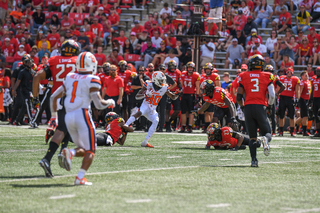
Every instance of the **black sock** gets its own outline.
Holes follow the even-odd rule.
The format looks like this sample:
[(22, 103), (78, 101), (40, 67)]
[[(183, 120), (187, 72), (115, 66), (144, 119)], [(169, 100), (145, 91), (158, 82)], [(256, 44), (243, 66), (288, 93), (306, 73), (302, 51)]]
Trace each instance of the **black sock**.
[(279, 127), (280, 132), (283, 132), (283, 127)]
[(290, 127), (290, 133), (293, 133), (294, 131), (294, 127)]
[(295, 126), (296, 128), (296, 132), (299, 132), (299, 126), (301, 125), (297, 125)]
[(307, 126), (302, 125), (302, 129), (303, 133), (306, 133), (307, 131)]
[(59, 146), (58, 144), (52, 141), (50, 141), (49, 146), (49, 148), (44, 158), (50, 162), (52, 158)]
[(170, 125), (170, 121), (167, 121), (166, 124), (166, 129), (170, 129), (171, 128)]
[(256, 153), (257, 145), (257, 141), (256, 141), (252, 139), (251, 139), (249, 143), (250, 154), (253, 162), (254, 161), (256, 160)]
[(318, 134), (319, 132), (320, 134), (320, 129), (316, 129)]
[(61, 153), (64, 148), (67, 148), (69, 140), (69, 137), (65, 137), (61, 143), (61, 148), (59, 153)]
[(205, 122), (205, 124), (204, 128), (205, 126), (204, 130), (208, 130), (207, 129), (210, 124), (210, 122)]

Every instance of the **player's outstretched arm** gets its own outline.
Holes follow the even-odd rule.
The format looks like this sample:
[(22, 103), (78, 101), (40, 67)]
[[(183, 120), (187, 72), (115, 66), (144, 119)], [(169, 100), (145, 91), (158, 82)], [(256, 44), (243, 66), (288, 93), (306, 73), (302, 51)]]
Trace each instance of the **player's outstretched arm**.
[(270, 83), (268, 87), (269, 97), (268, 101), (268, 105), (273, 105), (273, 104), (275, 100), (275, 92), (273, 83)]
[(146, 90), (146, 88), (144, 87), (136, 94), (135, 98), (138, 100), (140, 100), (144, 98), (145, 96), (145, 94), (144, 94)]
[(100, 95), (100, 91), (99, 88), (97, 88), (93, 87), (95, 88), (90, 88), (90, 96), (94, 104), (97, 109), (102, 110), (108, 107), (112, 107), (111, 108), (115, 106), (115, 103), (113, 99), (110, 99), (106, 100), (102, 99)]
[(278, 81), (277, 79), (276, 84), (280, 89), (276, 92), (276, 97), (280, 96), (278, 95), (281, 94), (281, 92), (283, 92), (285, 88), (285, 86), (279, 79)]
[(128, 127), (130, 126), (125, 125), (125, 122), (121, 122), (120, 124), (119, 122), (119, 126), (124, 130), (127, 132), (133, 132), (134, 131), (133, 127)]
[(207, 102), (205, 102), (202, 106), (196, 113), (198, 114), (202, 113), (209, 108), (209, 107), (211, 103)]
[(34, 76), (33, 81), (33, 97), (38, 97), (39, 95), (39, 85), (41, 80), (45, 80), (46, 78), (46, 72), (43, 70), (41, 70)]
[(243, 104), (243, 99), (244, 89), (242, 85), (240, 84), (237, 91), (237, 96), (236, 98), (237, 102), (240, 106), (241, 107), (245, 106)]
[(230, 111), (231, 115), (231, 117), (235, 117), (235, 113), (236, 111), (234, 103), (232, 103), (228, 97), (225, 97), (224, 100), (224, 102), (228, 107)]
[(179, 96), (178, 94), (173, 94), (171, 91), (167, 90), (166, 93), (166, 95), (172, 99), (172, 100), (176, 100)]
[(244, 137), (241, 133), (237, 132), (236, 131), (235, 136), (234, 138), (238, 140), (236, 141), (238, 141), (236, 146), (233, 148), (229, 150), (233, 151), (237, 151), (240, 147), (242, 144), (244, 140)]

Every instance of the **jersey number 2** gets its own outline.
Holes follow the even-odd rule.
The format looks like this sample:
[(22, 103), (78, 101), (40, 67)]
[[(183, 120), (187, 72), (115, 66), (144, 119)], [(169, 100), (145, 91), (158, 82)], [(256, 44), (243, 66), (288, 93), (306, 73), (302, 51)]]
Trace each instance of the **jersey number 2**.
[(73, 86), (72, 95), (70, 102), (73, 103), (74, 103), (75, 98), (76, 96), (76, 92), (78, 84), (78, 81), (74, 81), (73, 85), (71, 86)]
[[(75, 64), (60, 64), (56, 66), (57, 69), (61, 69), (60, 70), (56, 75), (56, 82), (63, 82), (64, 80), (64, 79), (68, 73), (74, 73), (76, 71), (76, 67)], [(66, 70), (68, 72), (63, 76), (65, 77), (60, 77)]]
[(252, 91), (250, 92), (259, 92), (259, 79), (255, 78), (250, 80), (252, 81), (250, 82), (255, 82), (253, 85), (254, 88), (250, 90)]

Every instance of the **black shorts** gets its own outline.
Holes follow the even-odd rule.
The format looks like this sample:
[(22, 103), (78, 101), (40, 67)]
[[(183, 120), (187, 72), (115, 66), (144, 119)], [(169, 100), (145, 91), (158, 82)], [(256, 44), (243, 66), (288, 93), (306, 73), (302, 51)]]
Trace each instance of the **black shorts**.
[(66, 112), (64, 106), (62, 109), (57, 111), (58, 117), (58, 125), (56, 129), (60, 130), (60, 131), (64, 132), (65, 135), (69, 133), (68, 132), (65, 122), (65, 118)]
[(267, 134), (267, 133), (271, 133), (271, 129), (269, 121), (267, 117), (266, 108), (264, 105), (250, 104), (244, 107), (245, 120), (246, 128), (250, 138), (257, 138), (257, 130), (259, 127), (259, 134), (263, 136)]
[(192, 112), (190, 111), (194, 110), (194, 94), (183, 94), (181, 98), (181, 112), (182, 114), (186, 114), (186, 112)]
[[(105, 132), (101, 132), (96, 134), (97, 141), (97, 145), (100, 146), (107, 146), (106, 141), (108, 137), (109, 136), (112, 136)], [(111, 137), (112, 139), (113, 141), (113, 138)]]
[[(211, 105), (203, 112), (214, 112), (215, 110), (215, 106), (213, 104), (209, 104)], [(201, 102), (204, 103), (204, 102), (205, 101)]]
[(231, 114), (229, 108), (222, 108), (215, 106), (214, 113), (213, 117), (219, 118), (217, 119), (221, 121), (226, 115), (226, 122), (227, 124), (231, 122)]
[(294, 119), (295, 110), (294, 107), (294, 101), (292, 97), (284, 96), (280, 96), (279, 105), (279, 115), (280, 119), (283, 119), (285, 116), (286, 109), (288, 109), (288, 111), (287, 115), (290, 119)]
[(300, 109), (300, 114), (301, 118), (306, 117), (308, 117), (308, 112), (307, 101), (309, 101), (302, 98), (299, 99)]
[(313, 109), (314, 115), (316, 122), (320, 122), (319, 118), (318, 113), (320, 109), (320, 98), (314, 98), (313, 103)]
[(176, 111), (180, 111), (181, 109), (181, 101), (179, 96), (176, 100), (172, 100), (169, 96), (167, 99), (166, 111), (167, 110), (171, 110), (171, 105), (173, 106), (173, 110)]

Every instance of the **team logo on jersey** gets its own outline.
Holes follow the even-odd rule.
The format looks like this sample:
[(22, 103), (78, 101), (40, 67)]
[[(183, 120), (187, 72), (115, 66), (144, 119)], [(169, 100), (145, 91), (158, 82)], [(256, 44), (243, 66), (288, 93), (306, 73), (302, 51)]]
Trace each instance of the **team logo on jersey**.
[(123, 119), (122, 118), (118, 118), (118, 123), (123, 122)]
[(222, 101), (225, 97), (226, 96), (224, 92), (222, 90), (220, 94), (221, 96)]
[(275, 80), (273, 74), (270, 74), (269, 79), (270, 81), (274, 81)]
[(200, 76), (198, 76), (197, 81), (201, 80), (200, 79)]

